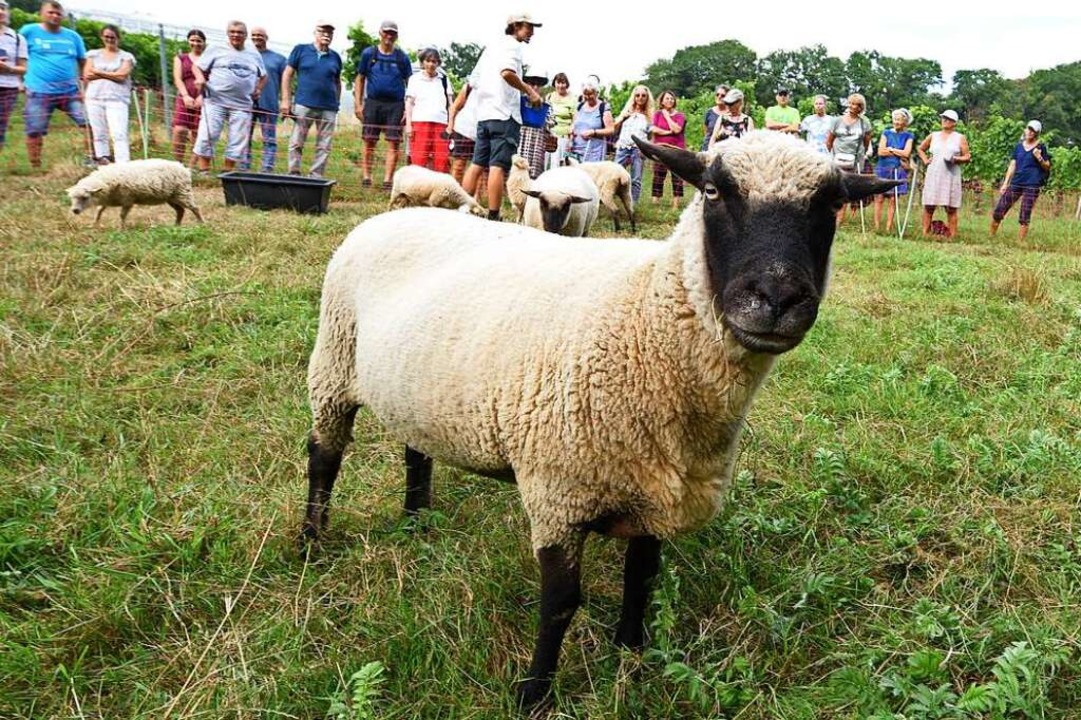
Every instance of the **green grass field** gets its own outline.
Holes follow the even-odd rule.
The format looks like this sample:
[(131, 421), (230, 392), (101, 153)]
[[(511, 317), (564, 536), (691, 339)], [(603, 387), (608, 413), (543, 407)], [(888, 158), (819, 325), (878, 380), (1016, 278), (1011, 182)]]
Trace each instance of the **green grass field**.
[[(217, 183), (201, 181), (196, 192), (209, 224), (172, 227), (169, 208), (135, 208), (123, 233), (112, 209), (100, 229), (67, 214), (64, 190), (81, 172), (59, 160), (43, 175), (5, 176), (0, 216), (0, 693), (0, 718), (505, 718), (513, 715), (512, 684), (526, 672), (536, 622), (538, 575), (515, 488), (438, 466), (428, 532), (412, 533), (402, 524), (402, 449), (362, 414), (338, 484), (328, 540), (308, 565), (299, 559), (294, 542), (305, 496), (306, 362), (315, 336), (321, 278), (329, 255), (355, 223), (384, 209), (386, 194), (360, 191), (355, 171), (334, 190), (331, 213), (316, 217), (225, 207)], [(610, 641), (619, 610), (623, 545), (603, 538), (590, 541), (584, 573), (586, 597), (565, 642), (552, 718), (1077, 718), (1081, 702), (1081, 225), (1040, 216), (1024, 246), (1016, 240), (1016, 209), (994, 242), (986, 236), (986, 210), (963, 212), (961, 240), (949, 243), (863, 234), (851, 220), (837, 237), (831, 291), (809, 340), (782, 359), (752, 411), (729, 504), (708, 528), (668, 545), (646, 653), (620, 652)], [(676, 222), (675, 211), (642, 205), (641, 235), (662, 239)]]

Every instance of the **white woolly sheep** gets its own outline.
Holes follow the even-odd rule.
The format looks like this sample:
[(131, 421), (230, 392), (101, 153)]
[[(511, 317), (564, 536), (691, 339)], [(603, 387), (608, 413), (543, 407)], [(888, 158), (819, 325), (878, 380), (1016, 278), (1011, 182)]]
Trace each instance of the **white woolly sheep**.
[(525, 205), (528, 198), (524, 191), (529, 187), (532, 181), (529, 172), (528, 162), (520, 155), (514, 154), (511, 160), (511, 167), (506, 179), (507, 198), (516, 211), (516, 222), (521, 223), (523, 218)]
[(412, 206), (426, 206), (467, 211), (475, 215), (483, 217), (487, 216), (487, 210), (481, 207), (474, 198), (469, 195), (451, 175), (434, 171), (422, 166), (408, 165), (397, 170), (394, 174), (391, 192), (390, 209)]
[(627, 539), (623, 605), (615, 639), (622, 646), (641, 647), (650, 585), (658, 570), (661, 540), (705, 524), (718, 512), (731, 479), (742, 427), (754, 396), (778, 354), (796, 347), (813, 324), (825, 289), (837, 207), (894, 186), (870, 176), (842, 174), (804, 143), (778, 133), (754, 133), (705, 155), (640, 141), (641, 149), (699, 190), (667, 242), (619, 239), (598, 243), (540, 233), (533, 229), (416, 209), (370, 218), (351, 233), (329, 263), (323, 289), (319, 328), (307, 375), (314, 424), (309, 439), (309, 493), (301, 540), (304, 551), (326, 525), (328, 504), (358, 408), (366, 405), (391, 436), (406, 444), (406, 513), (430, 507), (432, 458), (476, 473), (516, 481), (531, 528), (531, 541), (541, 569), (540, 627), (529, 676), (517, 689), (523, 706), (538, 703), (549, 690), (565, 631), (580, 601), (580, 557), (589, 531)]
[(610, 212), (616, 232), (620, 231), (620, 210), (617, 199), (622, 206), (630, 223), (632, 232), (636, 232), (636, 223), (632, 190), (632, 181), (629, 172), (621, 165), (612, 161), (603, 161), (580, 163), (569, 155), (565, 161), (568, 166), (578, 167), (590, 175), (598, 189), (600, 202)]
[(576, 167), (557, 167), (541, 173), (523, 192), (528, 196), (523, 215), (523, 222), (527, 226), (570, 237), (586, 236), (597, 217), (599, 202), (599, 195), (596, 185), (587, 173)]
[(126, 227), (126, 217), (134, 205), (168, 204), (176, 211), (176, 224), (180, 225), (186, 209), (190, 209), (199, 221), (203, 223), (203, 218), (195, 202), (190, 171), (177, 161), (154, 159), (141, 159), (125, 163), (112, 164), (99, 168), (66, 191), (71, 201), (71, 212), (76, 215), (93, 206), (99, 206), (94, 225), (98, 226), (103, 213), (107, 207), (120, 207), (121, 228)]

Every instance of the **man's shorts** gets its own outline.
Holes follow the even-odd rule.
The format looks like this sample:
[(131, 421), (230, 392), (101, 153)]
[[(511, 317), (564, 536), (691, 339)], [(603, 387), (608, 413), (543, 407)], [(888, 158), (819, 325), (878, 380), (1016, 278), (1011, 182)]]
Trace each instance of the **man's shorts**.
[(402, 136), (405, 101), (393, 101), (374, 99), (366, 99), (364, 103), (362, 136), (364, 140), (374, 142), (378, 140), (381, 132), (383, 132), (387, 141), (396, 143), (400, 141)]
[(25, 134), (30, 137), (45, 136), (48, 132), (51, 116), (53, 111), (58, 109), (66, 113), (78, 127), (85, 127), (87, 123), (84, 103), (77, 95), (63, 94), (56, 95), (50, 94), (42, 94), (27, 90), (23, 112), (24, 114)]
[(487, 120), (478, 122), (476, 144), (473, 156), (473, 163), (482, 167), (498, 167), (506, 171), (510, 170), (512, 157), (518, 150), (520, 135), (520, 124), (511, 118), (506, 120)]
[(475, 141), (455, 131), (451, 136), (451, 143), (450, 154), (452, 158), (459, 158), (472, 159), (475, 147)]

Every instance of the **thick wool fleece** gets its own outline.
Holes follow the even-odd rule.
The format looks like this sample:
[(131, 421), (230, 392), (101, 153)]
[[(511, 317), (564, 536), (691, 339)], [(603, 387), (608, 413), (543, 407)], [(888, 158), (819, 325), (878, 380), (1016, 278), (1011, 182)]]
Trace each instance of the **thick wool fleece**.
[(414, 206), (425, 206), (452, 209), (468, 208), (474, 215), (485, 216), (487, 211), (480, 207), (474, 198), (468, 195), (455, 179), (447, 174), (433, 171), (422, 166), (410, 165), (398, 169), (394, 174), (391, 193), (391, 208)]
[(107, 165), (98, 169), (66, 191), (74, 204), (79, 204), (81, 210), (91, 206), (108, 207), (129, 207), (135, 205), (145, 205), (173, 203), (192, 209), (196, 207), (192, 190), (191, 174), (183, 165), (175, 161), (154, 159)]
[(622, 166), (612, 161), (582, 163), (575, 165), (589, 175), (594, 182), (598, 189), (600, 203), (606, 207), (613, 216), (619, 216), (619, 206), (617, 202), (621, 203), (629, 217), (633, 210), (633, 201), (631, 191), (631, 177), (628, 171)]
[(663, 539), (706, 523), (719, 509), (731, 476), (741, 428), (753, 396), (774, 361), (772, 356), (749, 353), (724, 331), (714, 310), (703, 249), (702, 200), (691, 203), (670, 241), (612, 240), (600, 243), (558, 237), (519, 226), (492, 223), (441, 210), (413, 209), (376, 217), (355, 228), (331, 261), (325, 281), (319, 333), (308, 372), (316, 441), (340, 449), (348, 440), (346, 424), (333, 421), (352, 405), (366, 404), (394, 437), (442, 462), (491, 474), (514, 470), (537, 549), (573, 539), (591, 520), (619, 517), (619, 534), (651, 534)]

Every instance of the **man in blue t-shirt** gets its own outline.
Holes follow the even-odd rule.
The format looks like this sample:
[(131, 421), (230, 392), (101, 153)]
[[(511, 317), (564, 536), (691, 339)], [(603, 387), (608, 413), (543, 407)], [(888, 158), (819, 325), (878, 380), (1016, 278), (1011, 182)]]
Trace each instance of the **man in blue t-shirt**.
[[(87, 122), (80, 80), (86, 60), (86, 49), (82, 39), (75, 31), (62, 27), (65, 11), (59, 2), (47, 0), (40, 7), (41, 23), (23, 26), (19, 31), (27, 43), (28, 61), (24, 82), (26, 90), (24, 116), (28, 155), (31, 166), (36, 169), (41, 167), (41, 157), (44, 137), (48, 132), (52, 112), (58, 109), (66, 113), (80, 129), (86, 128)], [(87, 133), (83, 132), (89, 156), (91, 151)]]
[[(313, 160), (309, 173), (311, 177), (322, 177), (329, 157), (337, 114), (340, 105), (342, 62), (340, 55), (329, 48), (335, 27), (327, 21), (319, 21), (315, 26), (314, 42), (295, 46), (289, 56), (282, 76), (280, 111), (284, 116), (293, 115), (294, 127), (289, 146), (288, 169), (291, 175), (300, 175), (303, 148), (312, 124), (316, 126), (316, 146)], [(296, 77), (295, 103), (291, 102), (293, 77)]]
[(256, 126), (260, 128), (263, 144), (261, 171), (265, 173), (272, 173), (274, 169), (277, 149), (276, 126), (278, 121), (279, 99), (279, 91), (283, 72), (286, 62), (285, 56), (267, 48), (268, 33), (264, 27), (253, 27), (250, 33), (252, 43), (262, 59), (266, 73), (267, 81), (253, 106), (253, 120), (248, 141), (248, 150), (239, 167), (244, 171), (251, 167), (251, 146)]
[(365, 145), (362, 162), (362, 185), (371, 186), (371, 166), (376, 145), (382, 130), (389, 145), (385, 165), (383, 188), (389, 190), (393, 173), (398, 159), (398, 150), (404, 122), (404, 113), (406, 84), (412, 73), (412, 65), (407, 55), (394, 45), (398, 38), (398, 25), (393, 21), (388, 20), (381, 23), (379, 44), (364, 49), (359, 60), (354, 88), (355, 115), (363, 122), (362, 134)]

